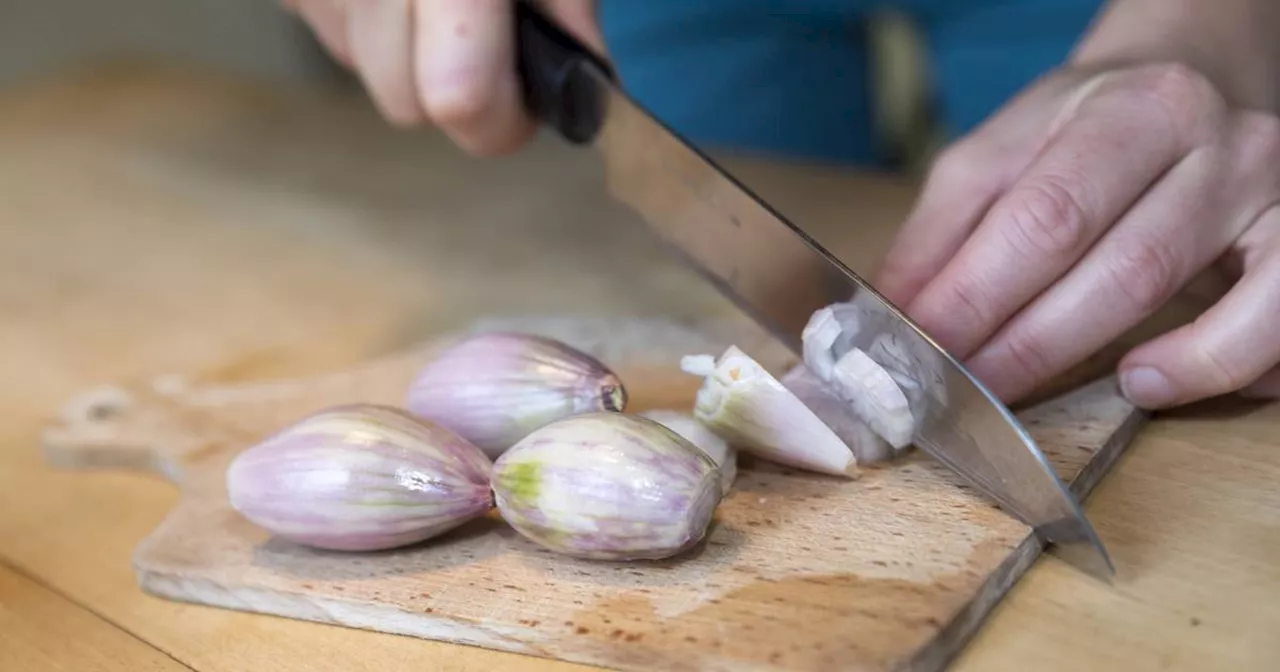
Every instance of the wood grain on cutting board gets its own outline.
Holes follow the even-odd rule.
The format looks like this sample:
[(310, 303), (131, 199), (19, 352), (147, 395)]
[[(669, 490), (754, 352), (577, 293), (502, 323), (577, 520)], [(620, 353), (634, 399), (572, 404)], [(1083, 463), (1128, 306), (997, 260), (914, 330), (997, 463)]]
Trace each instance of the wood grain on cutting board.
[[(1022, 525), (923, 454), (865, 470), (856, 481), (805, 473), (748, 460), (730, 496), (721, 504), (707, 542), (685, 557), (658, 562), (611, 563), (574, 560), (540, 549), (517, 535), (495, 514), (444, 538), (400, 550), (365, 554), (321, 552), (273, 538), (238, 515), (227, 503), (223, 470), (238, 451), (299, 418), (329, 406), (357, 402), (401, 405), (414, 372), (457, 335), (351, 369), (316, 378), (188, 389), (182, 381), (163, 377), (147, 388), (91, 390), (72, 402), (44, 438), (49, 459), (66, 467), (118, 467), (157, 472), (178, 484), (185, 495), (175, 510), (139, 547), (133, 562), (144, 590), (171, 598), (624, 669), (713, 670), (937, 670), (956, 655), (990, 610), (1037, 556), (1041, 545)], [(639, 320), (529, 319), (484, 322), (475, 329), (505, 329), (554, 337), (599, 357), (616, 370), (631, 392), (628, 412), (658, 408), (691, 409), (698, 380), (679, 371), (678, 359), (685, 354), (718, 353), (734, 341), (666, 323)], [(1064, 479), (1086, 493), (1127, 445), (1143, 419), (1107, 378), (1025, 413), (1025, 420)], [(778, 373), (794, 361), (780, 349), (760, 348), (759, 360)]]
[[(583, 666), (419, 639), (159, 600), (137, 589), (132, 554), (180, 500), (177, 489), (161, 480), (116, 472), (70, 473), (45, 467), (38, 449), (39, 432), (68, 397), (87, 387), (183, 371), (195, 383), (301, 376), (340, 369), (492, 314), (638, 315), (683, 321), (714, 310), (644, 237), (599, 225), (610, 210), (575, 153), (544, 142), (512, 161), (468, 161), (436, 135), (389, 130), (360, 96), (347, 100), (246, 82), (203, 71), (145, 63), (52, 81), (0, 96), (0, 409), (0, 553), (16, 567), (147, 644), (197, 670), (423, 670), (454, 672), (587, 670)], [(1202, 669), (1274, 670), (1280, 660), (1280, 569), (1274, 562), (1280, 475), (1280, 406), (1223, 403), (1157, 418), (1085, 505), (1118, 562), (1118, 586), (1101, 587), (1046, 557), (1014, 588), (957, 663), (961, 670)], [(735, 172), (814, 231), (860, 271), (869, 269), (910, 205), (914, 185), (845, 171), (758, 161), (732, 161)], [(91, 669), (95, 652), (69, 646), (60, 651), (73, 669)], [(1102, 372), (1124, 349), (1107, 351), (1092, 373)], [(1143, 326), (1147, 335), (1171, 324), (1157, 319)], [(14, 607), (33, 610), (46, 592)], [(590, 239), (583, 249), (559, 240)]]

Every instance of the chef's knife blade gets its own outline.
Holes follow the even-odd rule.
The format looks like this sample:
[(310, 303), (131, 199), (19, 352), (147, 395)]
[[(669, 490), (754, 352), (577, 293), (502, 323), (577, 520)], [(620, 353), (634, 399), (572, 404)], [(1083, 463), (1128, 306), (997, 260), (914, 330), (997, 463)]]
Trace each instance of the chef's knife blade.
[(640, 214), (654, 232), (724, 294), (796, 353), (801, 352), (801, 332), (813, 313), (835, 303), (851, 303), (861, 325), (852, 345), (876, 356), (881, 365), (900, 372), (920, 386), (907, 391), (917, 426), (913, 443), (968, 480), (1049, 541), (1067, 549), (1072, 560), (1091, 559), (1087, 570), (1108, 577), (1115, 572), (1106, 550), (1075, 499), (1016, 417), (959, 363), (894, 306), (804, 232), (776, 212), (622, 91), (610, 67), (525, 1), (517, 2), (518, 62), (526, 102), (535, 115), (573, 144), (592, 144), (602, 156), (611, 193)]

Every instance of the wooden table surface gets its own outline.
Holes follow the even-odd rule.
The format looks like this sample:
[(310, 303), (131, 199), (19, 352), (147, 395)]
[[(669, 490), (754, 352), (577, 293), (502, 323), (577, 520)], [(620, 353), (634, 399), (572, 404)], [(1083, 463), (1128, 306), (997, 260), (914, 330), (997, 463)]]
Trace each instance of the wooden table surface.
[[(68, 396), (88, 386), (174, 373), (201, 380), (238, 380), (319, 372), (364, 359), (484, 315), (520, 313), (647, 315), (693, 320), (733, 315), (727, 304), (668, 258), (642, 230), (617, 224), (621, 211), (607, 199), (591, 159), (550, 139), (509, 160), (468, 160), (433, 133), (394, 132), (362, 100), (238, 81), (216, 73), (132, 63), (37, 84), (0, 96), (0, 515), (0, 670), (21, 670), (568, 670), (582, 667), (466, 647), (163, 601), (138, 591), (129, 562), (133, 548), (175, 503), (176, 491), (155, 479), (125, 474), (57, 472), (41, 463), (37, 433)], [(1200, 669), (1280, 670), (1280, 406), (1223, 400), (1155, 418), (1085, 506), (1119, 565), (1114, 586), (1096, 584), (1049, 556), (1040, 561), (1000, 606), (955, 667), (965, 670)], [(869, 272), (915, 192), (910, 182), (819, 167), (731, 160), (730, 167), (862, 271)], [(1148, 331), (1186, 317), (1196, 304), (1188, 299), (1149, 323)]]

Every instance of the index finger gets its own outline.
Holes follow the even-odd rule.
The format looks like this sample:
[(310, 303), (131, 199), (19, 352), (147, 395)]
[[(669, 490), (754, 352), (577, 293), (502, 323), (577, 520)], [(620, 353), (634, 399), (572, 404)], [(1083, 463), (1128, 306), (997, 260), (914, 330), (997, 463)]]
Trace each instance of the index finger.
[(1179, 90), (1154, 96), (1140, 87), (1144, 74), (1129, 74), (1105, 87), (1095, 87), (1093, 96), (1079, 105), (1032, 164), (996, 202), (958, 252), (908, 306), (906, 311), (933, 337), (959, 358), (967, 357), (1028, 302), (1064, 275), (1159, 177), (1198, 144), (1205, 118), (1197, 114), (1204, 106), (1160, 102), (1159, 95), (1180, 100), (1188, 95)]
[(525, 110), (517, 77), (513, 6), (510, 0), (417, 0), (414, 11), (416, 44), (415, 62), (421, 104), (433, 122), (464, 150), (477, 155), (504, 154), (514, 150), (532, 135), (536, 127), (532, 118)]

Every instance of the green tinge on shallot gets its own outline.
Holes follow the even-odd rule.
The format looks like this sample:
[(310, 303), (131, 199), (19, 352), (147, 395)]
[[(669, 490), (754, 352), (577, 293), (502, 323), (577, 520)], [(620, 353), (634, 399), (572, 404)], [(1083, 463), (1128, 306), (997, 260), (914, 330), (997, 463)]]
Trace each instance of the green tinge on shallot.
[(693, 416), (739, 449), (777, 463), (817, 472), (854, 477), (858, 474), (857, 461), (853, 453), (840, 437), (798, 398), (763, 367), (735, 346), (731, 346), (717, 359), (709, 354), (683, 357), (681, 364), (683, 371), (705, 378), (697, 393)]
[(658, 559), (674, 556), (695, 546), (704, 536), (721, 497), (720, 471), (711, 457), (678, 434), (655, 421), (637, 415), (597, 412), (561, 419), (530, 433), (495, 461), (492, 482), (495, 502), (504, 519), (522, 536), (554, 552), (585, 559), (620, 560)]

